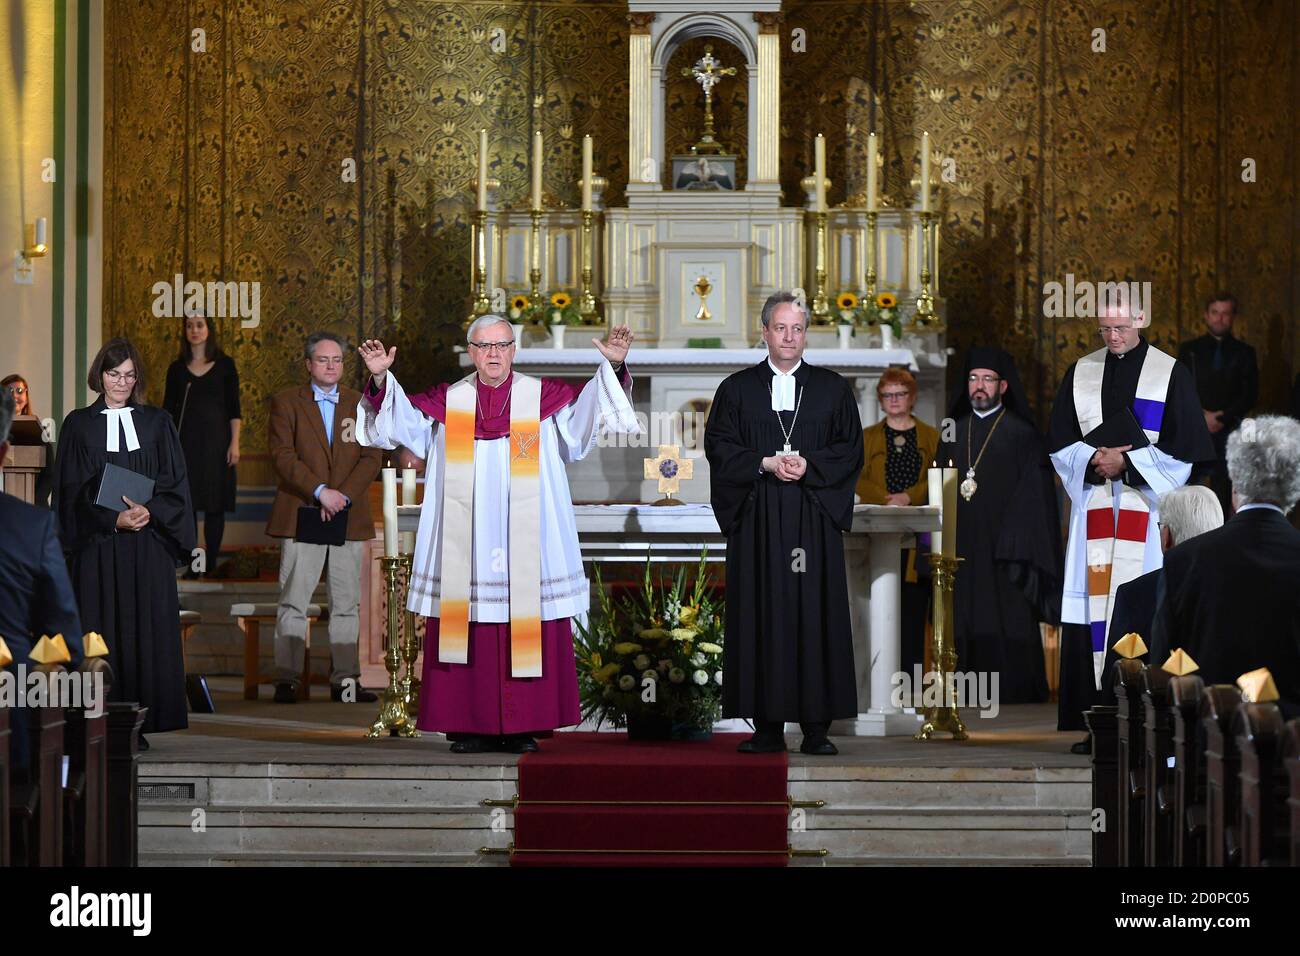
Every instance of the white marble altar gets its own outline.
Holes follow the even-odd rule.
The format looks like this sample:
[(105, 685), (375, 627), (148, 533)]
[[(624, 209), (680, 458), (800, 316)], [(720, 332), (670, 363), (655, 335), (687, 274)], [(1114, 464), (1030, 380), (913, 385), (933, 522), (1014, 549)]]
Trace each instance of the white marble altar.
[[(855, 507), (852, 529), (844, 537), (850, 599), (859, 712), (856, 718), (833, 723), (833, 735), (876, 736), (911, 734), (920, 728), (919, 714), (893, 706), (890, 697), (891, 678), (900, 668), (901, 586), (899, 549), (912, 542), (915, 533), (935, 531), (940, 528), (940, 509), (934, 506), (896, 507), (861, 505)], [(649, 554), (654, 561), (695, 563), (706, 546), (713, 562), (725, 561), (726, 542), (708, 504), (661, 507), (633, 504), (575, 505), (580, 546), (584, 559), (596, 562), (641, 562)], [(414, 530), (418, 527), (419, 506), (399, 507), (399, 530)]]

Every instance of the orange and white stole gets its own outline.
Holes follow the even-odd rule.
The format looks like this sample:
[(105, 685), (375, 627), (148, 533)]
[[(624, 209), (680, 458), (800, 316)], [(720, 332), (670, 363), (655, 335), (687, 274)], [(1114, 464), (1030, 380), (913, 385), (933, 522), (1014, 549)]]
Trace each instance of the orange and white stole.
[[(1106, 641), (1117, 588), (1143, 574), (1151, 508), (1141, 492), (1116, 479), (1091, 489), (1086, 508), (1088, 603), (1095, 686), (1100, 689), (1106, 649)], [(1151, 346), (1144, 357), (1132, 409), (1152, 444), (1159, 441), (1164, 405), (1174, 364), (1173, 358)], [(1086, 435), (1103, 422), (1101, 391), (1107, 349), (1102, 348), (1076, 362), (1073, 395), (1081, 433)]]
[[(511, 386), (510, 457), (508, 540), (510, 609), (511, 677), (542, 677), (541, 635), (540, 450), (540, 412), (541, 380), (515, 372)], [(472, 567), (475, 431), (477, 403), (476, 373), (449, 387), (446, 398), (445, 455), (442, 514), (440, 615), (438, 657), (441, 663), (468, 663), (469, 608)]]

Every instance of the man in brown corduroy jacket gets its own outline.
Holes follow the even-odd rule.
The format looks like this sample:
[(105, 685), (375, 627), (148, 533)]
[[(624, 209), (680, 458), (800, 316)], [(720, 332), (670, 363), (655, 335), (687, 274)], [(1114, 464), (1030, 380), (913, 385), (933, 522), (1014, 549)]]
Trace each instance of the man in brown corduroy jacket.
[[(354, 685), (360, 674), (358, 647), (360, 580), (366, 541), (375, 536), (367, 493), (382, 464), (379, 450), (361, 446), (353, 436), (360, 392), (338, 385), (343, 373), (343, 342), (332, 333), (316, 332), (307, 338), (303, 354), (310, 383), (281, 391), (270, 400), (269, 449), (279, 483), (266, 533), (282, 540), (279, 609), (275, 632), (275, 655), (278, 674), (275, 701), (293, 703), (303, 666), (306, 611), (328, 557), (329, 634), (332, 659), (331, 694), (335, 701), (344, 700), (348, 682), (354, 683), (349, 701), (374, 701), (377, 696)], [(348, 522), (344, 545), (311, 544), (295, 540), (300, 507), (319, 507), (321, 520)]]

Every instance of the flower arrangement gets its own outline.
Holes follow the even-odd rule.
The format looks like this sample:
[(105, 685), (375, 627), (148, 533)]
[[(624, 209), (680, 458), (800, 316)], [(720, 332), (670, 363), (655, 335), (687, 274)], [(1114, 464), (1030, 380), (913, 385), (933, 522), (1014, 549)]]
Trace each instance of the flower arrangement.
[(901, 318), (896, 295), (889, 292), (881, 292), (873, 297), (865, 297), (861, 299), (852, 291), (843, 291), (838, 294), (835, 301), (840, 324), (868, 327), (883, 325), (891, 326), (896, 336), (901, 334)]
[(545, 309), (547, 323), (554, 325), (583, 325), (583, 319), (578, 305), (568, 293), (563, 291), (557, 291), (550, 295), (549, 304)]
[(674, 736), (689, 736), (708, 731), (721, 714), (724, 605), (710, 594), (706, 552), (702, 554), (693, 585), (688, 588), (685, 568), (680, 568), (670, 581), (652, 580), (651, 565), (647, 562), (640, 592), (615, 603), (603, 585), (598, 564), (595, 570), (595, 582), (600, 598), (585, 627), (575, 619), (575, 649), (582, 717), (618, 727), (654, 719), (672, 723)]

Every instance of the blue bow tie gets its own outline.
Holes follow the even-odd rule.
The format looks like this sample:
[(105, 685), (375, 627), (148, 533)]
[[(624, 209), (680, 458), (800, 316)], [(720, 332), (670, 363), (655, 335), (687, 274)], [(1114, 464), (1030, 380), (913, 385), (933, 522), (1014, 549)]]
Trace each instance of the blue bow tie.
[(327, 393), (318, 389), (316, 386), (313, 386), (314, 400), (317, 402), (327, 402), (337, 404), (338, 400), (338, 394), (337, 389)]

